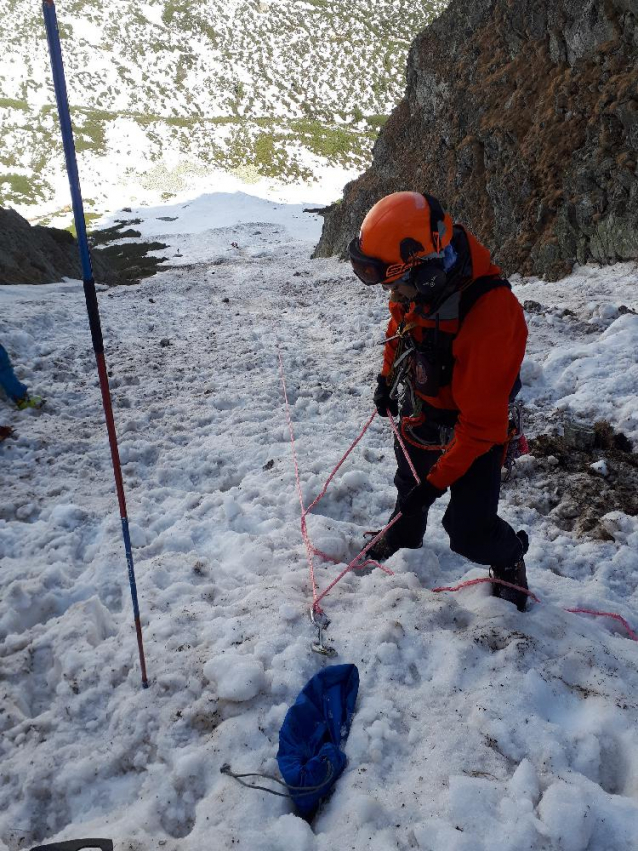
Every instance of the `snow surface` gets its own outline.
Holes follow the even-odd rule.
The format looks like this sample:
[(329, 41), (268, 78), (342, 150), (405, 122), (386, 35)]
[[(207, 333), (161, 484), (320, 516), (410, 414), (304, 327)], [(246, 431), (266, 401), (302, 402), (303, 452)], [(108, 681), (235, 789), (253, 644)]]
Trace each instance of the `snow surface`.
[[(542, 602), (521, 614), (480, 585), (451, 595), (428, 590), (486, 573), (450, 552), (440, 522), (446, 499), (435, 505), (423, 550), (399, 552), (388, 562), (395, 575), (346, 576), (324, 601), (339, 662), (355, 662), (362, 677), (357, 709), (346, 748), (349, 765), (312, 827), (292, 814), (288, 801), (244, 788), (219, 772), (226, 761), (237, 771), (276, 771), (277, 733), (286, 711), (310, 676), (330, 661), (311, 652), (309, 573), (299, 531), (299, 506), (278, 369), (278, 345), (284, 362), (306, 505), (313, 498), (370, 413), (387, 311), (382, 293), (360, 286), (344, 263), (309, 258), (321, 224), (300, 205), (225, 188), (163, 208), (132, 210), (144, 234), (169, 242), (172, 267), (136, 286), (100, 291), (99, 296), (131, 526), (151, 688), (141, 689), (118, 512), (81, 284), (1, 288), (0, 337), (31, 390), (49, 399), (43, 412), (17, 413), (0, 399), (0, 420), (15, 427), (18, 437), (0, 444), (4, 486), (0, 511), (2, 707), (0, 713), (0, 849), (13, 851), (55, 838), (110, 835), (119, 849), (295, 851), (426, 849), (430, 851), (634, 851), (638, 846), (638, 647), (614, 620), (569, 614), (563, 608), (582, 607), (617, 612), (638, 630), (638, 522), (616, 510), (605, 519), (614, 541), (588, 540), (556, 527), (530, 477), (535, 461), (527, 456), (503, 489), (502, 516), (530, 533), (529, 580)], [(636, 308), (637, 268), (627, 263), (609, 269), (581, 268), (558, 284), (515, 278), (516, 293), (545, 307), (528, 315), (531, 331), (523, 394), (531, 433), (556, 429), (563, 414), (605, 418), (636, 440), (638, 317), (619, 308)], [(316, 546), (345, 562), (360, 549), (364, 530), (381, 526), (393, 505), (391, 432), (376, 419), (308, 522)], [(318, 581), (323, 588), (340, 567), (317, 561)]]

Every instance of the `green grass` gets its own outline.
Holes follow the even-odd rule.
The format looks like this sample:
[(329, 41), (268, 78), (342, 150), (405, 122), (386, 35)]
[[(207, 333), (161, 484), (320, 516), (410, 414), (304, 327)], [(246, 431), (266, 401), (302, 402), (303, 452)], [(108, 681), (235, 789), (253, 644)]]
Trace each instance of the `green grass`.
[(88, 119), (83, 123), (81, 127), (76, 127), (75, 134), (75, 146), (78, 153), (89, 150), (94, 151), (97, 153), (105, 152), (105, 133), (104, 122), (100, 120)]
[[(313, 172), (301, 161), (303, 148), (338, 165), (363, 164), (385, 116), (361, 116), (371, 130), (363, 132), (353, 127), (334, 125), (315, 118), (285, 120), (262, 116), (256, 119), (239, 116), (208, 117), (194, 116), (164, 116), (139, 112), (120, 113), (74, 106), (71, 110), (74, 125), (76, 149), (79, 154), (90, 150), (98, 155), (106, 151), (106, 128), (116, 117), (127, 117), (139, 124), (159, 152), (166, 139), (160, 128), (171, 128), (171, 145), (183, 150), (186, 163), (189, 158), (204, 167), (217, 167), (248, 175), (252, 178), (265, 177), (293, 181), (313, 180)], [(45, 173), (51, 151), (59, 152), (57, 121), (52, 107), (46, 106), (40, 111), (38, 123), (33, 117), (28, 128), (34, 135), (34, 142), (30, 147), (30, 167), (34, 175)], [(50, 195), (50, 187), (36, 176), (32, 181), (14, 171), (17, 161), (13, 152), (7, 152), (0, 160), (0, 170), (8, 171), (2, 200), (6, 203), (34, 203)], [(161, 153), (153, 157), (157, 164), (141, 177), (144, 185), (160, 187), (171, 197), (185, 186), (184, 178), (192, 172), (192, 166), (179, 167), (169, 172), (161, 164)], [(216, 125), (231, 127), (231, 134), (225, 139), (215, 141), (214, 129)]]
[[(102, 214), (98, 213), (89, 212), (85, 212), (84, 216), (87, 228), (87, 231), (90, 230), (90, 223), (96, 220), (100, 219)], [(75, 223), (74, 221), (73, 223), (64, 229), (70, 232), (77, 240), (77, 233)]]
[(374, 128), (379, 129), (384, 126), (387, 121), (389, 117), (388, 115), (370, 115), (364, 117), (369, 126)]
[[(24, 175), (10, 172), (0, 175), (0, 206), (6, 207), (17, 203), (22, 204), (31, 203), (36, 200), (45, 200), (47, 193), (52, 190), (43, 180), (38, 177), (30, 178)], [(8, 182), (8, 188), (5, 187)]]
[(8, 98), (4, 98), (0, 97), (0, 108), (10, 108), (25, 111), (29, 109), (27, 101), (19, 100)]
[(367, 134), (362, 134), (340, 126), (330, 126), (308, 119), (300, 119), (291, 122), (291, 127), (299, 141), (317, 155), (325, 157), (331, 160), (344, 161), (353, 155), (361, 156), (363, 152), (362, 140), (367, 138)]

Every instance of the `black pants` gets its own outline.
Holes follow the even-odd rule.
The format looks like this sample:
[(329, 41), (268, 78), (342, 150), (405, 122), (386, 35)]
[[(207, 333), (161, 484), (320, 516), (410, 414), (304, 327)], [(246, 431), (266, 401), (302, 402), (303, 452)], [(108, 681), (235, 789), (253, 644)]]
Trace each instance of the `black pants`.
[[(450, 546), (453, 551), (479, 564), (503, 567), (515, 564), (522, 557), (522, 545), (511, 526), (498, 516), (503, 446), (495, 446), (475, 460), (467, 472), (450, 487), (451, 498), (443, 519), (443, 525), (450, 539)], [(387, 533), (389, 543), (401, 547), (419, 547), (426, 529), (427, 513), (400, 519)], [(397, 470), (394, 480), (399, 496), (407, 494), (415, 485), (415, 480), (401, 448), (395, 439), (395, 453), (397, 460)], [(426, 478), (431, 468), (440, 456), (440, 452), (417, 448), (406, 442), (405, 446), (421, 480)], [(422, 426), (417, 434), (423, 439), (438, 443), (438, 427)], [(398, 499), (392, 517), (399, 512)]]

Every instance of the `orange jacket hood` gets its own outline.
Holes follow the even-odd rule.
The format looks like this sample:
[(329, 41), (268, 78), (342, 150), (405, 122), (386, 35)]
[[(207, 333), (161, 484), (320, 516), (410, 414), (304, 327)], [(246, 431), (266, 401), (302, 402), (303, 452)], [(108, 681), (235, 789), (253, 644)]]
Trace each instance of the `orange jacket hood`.
[(493, 263), (489, 249), (482, 244), (468, 231), (463, 226), (455, 225), (455, 235), (452, 243), (455, 248), (460, 241), (458, 231), (461, 230), (466, 238), (469, 251), (469, 276), (473, 280), (482, 277), (501, 276), (501, 268)]

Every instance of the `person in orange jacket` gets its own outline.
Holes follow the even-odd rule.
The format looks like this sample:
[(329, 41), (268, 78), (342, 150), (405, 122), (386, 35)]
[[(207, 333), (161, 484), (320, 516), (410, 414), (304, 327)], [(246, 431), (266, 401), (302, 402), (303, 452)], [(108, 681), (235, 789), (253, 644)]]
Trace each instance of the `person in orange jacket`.
[[(365, 216), (359, 236), (350, 242), (349, 255), (354, 272), (365, 285), (380, 285), (390, 293), (388, 326), (382, 367), (373, 398), (380, 416), (400, 414), (400, 434), (421, 481), (417, 486), (409, 464), (395, 438), (397, 500), (392, 516), (402, 515), (366, 555), (370, 558), (384, 561), (401, 548), (421, 547), (430, 506), (449, 489), (451, 497), (443, 519), (452, 550), (477, 563), (490, 566), (493, 577), (527, 590), (524, 556), (529, 545), (525, 531), (516, 532), (498, 514), (502, 462), (508, 437), (509, 405), (520, 388), (519, 372), (525, 351), (527, 328), (521, 306), (485, 247), (462, 225), (455, 224), (436, 198), (415, 192), (397, 192), (380, 199)], [(494, 582), (493, 593), (524, 610), (527, 594)]]

